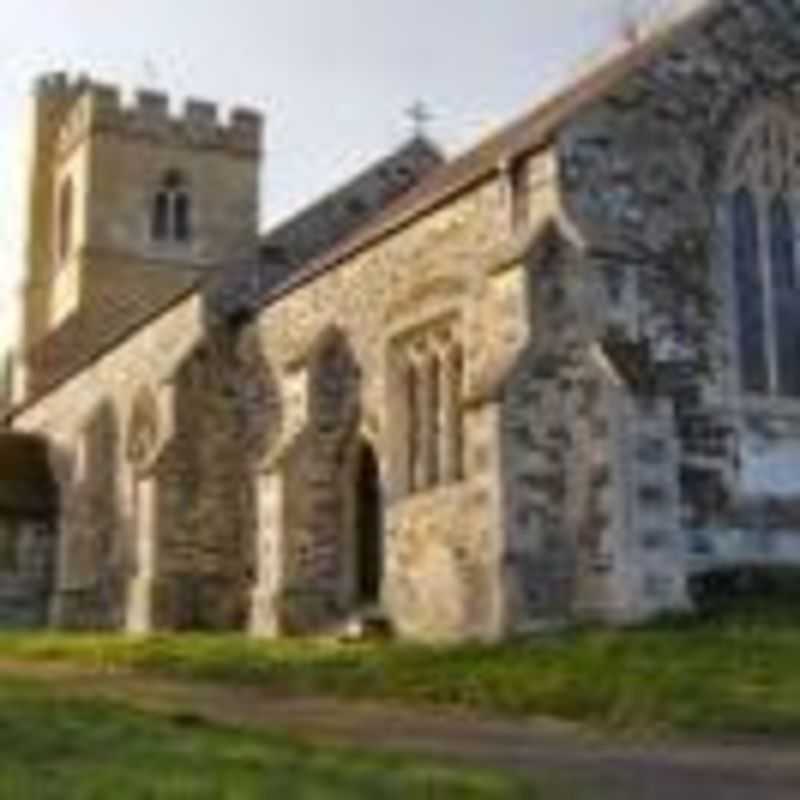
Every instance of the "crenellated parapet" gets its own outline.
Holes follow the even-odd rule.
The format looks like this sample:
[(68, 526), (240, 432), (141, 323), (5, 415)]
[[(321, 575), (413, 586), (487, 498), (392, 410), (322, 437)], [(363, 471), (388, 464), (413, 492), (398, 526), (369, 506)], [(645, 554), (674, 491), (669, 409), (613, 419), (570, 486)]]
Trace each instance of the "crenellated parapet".
[(171, 113), (168, 95), (149, 89), (138, 89), (132, 104), (124, 104), (119, 87), (95, 82), (84, 75), (72, 80), (66, 73), (51, 73), (40, 78), (37, 84), (37, 93), (40, 98), (63, 103), (67, 110), (59, 133), (58, 150), (64, 154), (91, 133), (112, 133), (125, 137), (149, 139), (165, 146), (219, 149), (239, 154), (256, 156), (260, 153), (264, 118), (258, 111), (245, 108), (234, 108), (226, 120), (222, 118), (215, 103), (194, 99), (187, 100), (181, 114)]

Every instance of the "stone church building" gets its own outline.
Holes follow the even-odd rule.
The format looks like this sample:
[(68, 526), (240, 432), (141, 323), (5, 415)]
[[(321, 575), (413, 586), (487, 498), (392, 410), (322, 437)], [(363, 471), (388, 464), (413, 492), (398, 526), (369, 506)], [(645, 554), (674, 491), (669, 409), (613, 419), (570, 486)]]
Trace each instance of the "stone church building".
[(419, 136), (277, 228), (260, 233), (258, 198), (264, 132), (259, 114), (243, 108), (221, 121), (213, 104), (192, 101), (176, 116), (163, 95), (145, 90), (127, 107), (113, 87), (56, 74), (42, 77), (36, 86), (24, 316), (8, 431), (0, 439), (0, 622), (128, 631), (246, 630), (257, 636), (329, 634), (380, 617), (401, 637), (434, 640), (497, 639), (572, 620), (632, 621), (690, 606), (690, 578), (722, 565), (800, 562), (800, 164), (800, 0), (713, 0), (618, 48), (551, 98), (451, 161)]

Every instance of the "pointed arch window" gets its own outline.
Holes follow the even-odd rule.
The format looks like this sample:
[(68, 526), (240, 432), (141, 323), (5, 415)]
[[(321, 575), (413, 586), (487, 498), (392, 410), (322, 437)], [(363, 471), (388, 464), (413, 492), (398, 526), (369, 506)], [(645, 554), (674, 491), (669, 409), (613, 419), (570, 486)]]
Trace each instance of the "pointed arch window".
[(402, 455), (402, 495), (421, 493), (464, 480), (463, 452), (464, 440), (462, 407), (463, 351), (460, 340), (459, 318), (448, 316), (435, 321), (401, 338), (393, 347), (398, 391), (397, 396), (402, 404), (398, 415), (399, 451)]
[(800, 398), (800, 282), (797, 271), (796, 200), (800, 191), (800, 151), (794, 145), (800, 132), (794, 117), (773, 105), (751, 119), (736, 143), (729, 166), (728, 182), (731, 187), (730, 232), (736, 330), (736, 344), (741, 387), (746, 393)]
[(192, 208), (190, 192), (184, 176), (179, 170), (170, 170), (164, 176), (152, 202), (151, 217), (151, 237), (154, 241), (164, 243), (188, 243), (192, 236)]

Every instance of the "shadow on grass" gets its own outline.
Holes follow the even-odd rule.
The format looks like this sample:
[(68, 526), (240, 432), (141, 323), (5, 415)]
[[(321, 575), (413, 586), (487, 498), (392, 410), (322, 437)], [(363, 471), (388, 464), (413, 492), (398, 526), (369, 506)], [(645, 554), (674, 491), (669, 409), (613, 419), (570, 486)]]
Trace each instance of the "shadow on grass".
[(795, 607), (754, 604), (731, 613), (688, 619), (666, 619), (646, 627), (627, 630), (573, 630), (503, 646), (419, 647), (403, 645), (345, 645), (328, 641), (269, 643), (237, 637), (156, 637), (139, 641), (121, 637), (54, 634), (0, 636), (0, 651), (8, 660), (64, 662), (91, 669), (125, 669), (175, 678), (255, 686), (282, 696), (325, 695), (343, 698), (395, 701), (412, 705), (449, 706), (505, 715), (558, 717), (622, 731), (676, 730), (709, 734), (761, 733), (800, 737), (800, 616)]

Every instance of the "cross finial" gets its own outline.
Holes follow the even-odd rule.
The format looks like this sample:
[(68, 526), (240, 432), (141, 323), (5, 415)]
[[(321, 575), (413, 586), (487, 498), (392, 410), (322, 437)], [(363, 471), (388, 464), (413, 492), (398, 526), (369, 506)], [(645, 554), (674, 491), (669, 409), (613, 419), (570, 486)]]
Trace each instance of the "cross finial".
[(424, 135), (428, 123), (434, 118), (426, 104), (421, 100), (416, 100), (406, 112), (413, 125), (414, 133), (417, 136)]

